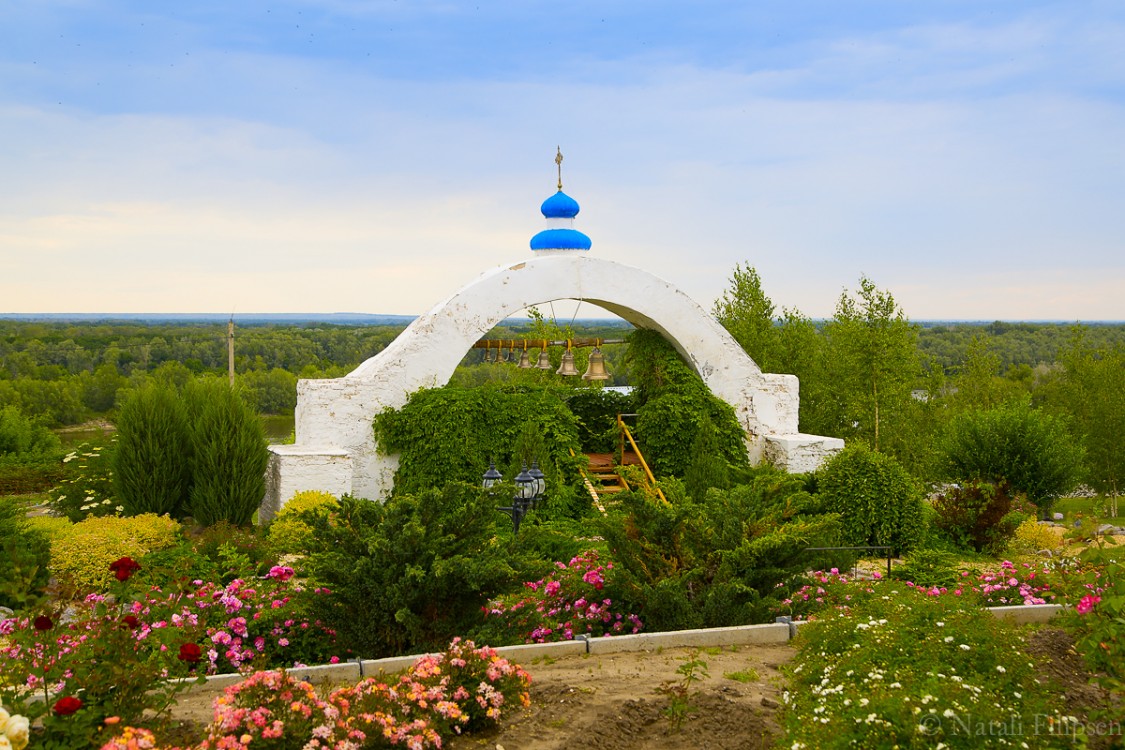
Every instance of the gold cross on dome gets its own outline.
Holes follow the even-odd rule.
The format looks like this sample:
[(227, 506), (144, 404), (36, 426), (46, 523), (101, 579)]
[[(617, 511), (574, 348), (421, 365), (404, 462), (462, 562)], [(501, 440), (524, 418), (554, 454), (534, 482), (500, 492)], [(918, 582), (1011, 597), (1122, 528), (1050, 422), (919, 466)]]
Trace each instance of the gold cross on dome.
[(563, 156), (561, 153), (561, 147), (557, 147), (557, 153), (555, 158), (555, 162), (558, 168), (558, 190), (562, 190), (561, 170), (561, 166), (563, 161)]

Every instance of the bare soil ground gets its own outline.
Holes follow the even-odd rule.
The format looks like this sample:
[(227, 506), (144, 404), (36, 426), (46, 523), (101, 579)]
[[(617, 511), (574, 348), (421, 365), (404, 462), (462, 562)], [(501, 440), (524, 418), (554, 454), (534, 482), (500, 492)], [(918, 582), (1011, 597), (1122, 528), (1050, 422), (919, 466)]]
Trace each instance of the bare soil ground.
[[(692, 685), (688, 701), (692, 708), (677, 729), (665, 714), (670, 698), (660, 691), (661, 686), (682, 680), (676, 669), (697, 651), (680, 649), (534, 660), (523, 665), (532, 676), (531, 708), (506, 715), (499, 729), (454, 739), (445, 746), (454, 750), (498, 750), (751, 750), (771, 747), (781, 732), (773, 717), (780, 701), (782, 678), (778, 668), (796, 652), (790, 645), (711, 649), (698, 652), (710, 675)], [(173, 713), (184, 739), (196, 737), (211, 717), (211, 702), (222, 690), (207, 689), (181, 697)], [(742, 672), (744, 682), (725, 676)]]
[[(666, 649), (661, 652), (617, 654), (560, 659), (555, 662), (525, 665), (533, 677), (531, 709), (509, 720), (496, 732), (459, 738), (449, 746), (457, 750), (503, 747), (507, 750), (737, 750), (771, 747), (781, 732), (773, 717), (780, 702), (782, 678), (777, 668), (796, 652), (787, 645), (702, 651), (697, 657), (707, 662), (708, 677), (693, 685), (688, 702), (696, 709), (687, 713), (678, 730), (665, 714), (670, 698), (659, 690), (660, 686), (682, 680), (676, 669), (696, 653), (689, 649)], [(736, 673), (756, 673), (757, 679), (742, 681), (725, 676)]]

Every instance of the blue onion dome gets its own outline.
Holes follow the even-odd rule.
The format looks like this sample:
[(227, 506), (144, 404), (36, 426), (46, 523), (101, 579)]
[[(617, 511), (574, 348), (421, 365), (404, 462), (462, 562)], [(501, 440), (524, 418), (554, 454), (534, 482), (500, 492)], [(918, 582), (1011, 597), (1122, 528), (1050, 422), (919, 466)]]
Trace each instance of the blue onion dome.
[(558, 179), (557, 192), (542, 203), (541, 211), (546, 220), (548, 228), (534, 235), (530, 241), (531, 250), (546, 254), (565, 253), (575, 251), (588, 251), (592, 243), (588, 236), (573, 228), (574, 219), (580, 210), (578, 202), (562, 191), (561, 165), (563, 158), (559, 149), (555, 159), (558, 170)]
[(541, 206), (541, 211), (544, 217), (549, 219), (554, 218), (561, 218), (572, 219), (579, 213), (580, 209), (579, 204), (572, 198), (560, 190), (556, 194), (545, 200)]
[(592, 244), (591, 239), (580, 231), (568, 228), (552, 228), (540, 232), (532, 237), (530, 244), (531, 250), (589, 250)]

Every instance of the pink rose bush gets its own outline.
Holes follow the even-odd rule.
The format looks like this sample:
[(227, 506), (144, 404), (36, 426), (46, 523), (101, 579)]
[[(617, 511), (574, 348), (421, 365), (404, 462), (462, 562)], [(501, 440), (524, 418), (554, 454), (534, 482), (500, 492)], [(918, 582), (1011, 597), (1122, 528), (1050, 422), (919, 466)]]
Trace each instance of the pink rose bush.
[[(252, 666), (267, 667), (339, 661), (333, 631), (301, 614), (307, 597), (329, 595), (326, 589), (305, 590), (293, 577), (293, 569), (276, 565), (265, 578), (252, 580), (236, 579), (224, 586), (199, 580), (182, 590), (166, 592), (156, 587), (133, 593), (130, 602), (100, 594), (90, 594), (77, 607), (68, 626), (51, 639), (37, 638), (41, 623), (51, 621), (46, 616), (9, 618), (0, 622), (0, 635), (11, 636), (6, 646), (0, 647), (0, 670), (23, 670), (27, 686), (36, 689), (40, 674), (65, 674), (67, 662), (89, 659), (88, 647), (101, 639), (106, 630), (128, 628), (136, 658), (148, 662), (161, 661), (164, 677), (176, 674), (177, 661), (197, 666), (205, 674), (240, 671)], [(62, 676), (57, 687), (64, 687), (66, 678)]]
[(580, 635), (595, 637), (640, 632), (644, 625), (637, 615), (620, 611), (605, 593), (613, 568), (612, 563), (600, 564), (597, 551), (587, 551), (565, 563), (557, 562), (555, 571), (542, 579), (524, 584), (529, 593), (502, 596), (488, 604), (483, 611), (491, 622), (485, 632), (496, 636), (501, 641), (522, 636), (522, 642), (535, 643), (571, 640)]
[(93, 594), (59, 612), (29, 614), (0, 619), (0, 693), (10, 697), (29, 717), (42, 719), (45, 733), (72, 738), (71, 746), (82, 746), (103, 719), (131, 723), (143, 716), (160, 716), (187, 685), (168, 679), (255, 667), (288, 666), (304, 662), (336, 661), (333, 632), (300, 614), (308, 596), (328, 595), (323, 589), (305, 593), (288, 567), (276, 566), (262, 579), (236, 579), (225, 586), (196, 580), (182, 589), (167, 592), (155, 587), (140, 587), (133, 575), (141, 565), (124, 557), (112, 564), (129, 575), (117, 576), (109, 592)]
[(255, 673), (243, 682), (228, 687), (214, 703), (214, 720), (200, 750), (224, 750), (244, 747), (251, 744), (257, 748), (281, 750), (295, 746), (295, 739), (306, 740), (303, 747), (312, 750), (323, 748), (358, 748), (360, 743), (346, 737), (337, 707), (318, 697), (309, 683), (295, 679), (284, 671), (264, 671)]
[(867, 597), (901, 591), (929, 597), (963, 597), (985, 606), (1003, 606), (1074, 602), (1082, 596), (1095, 596), (1101, 592), (1101, 572), (1068, 560), (1048, 561), (1035, 565), (1025, 562), (1018, 564), (1005, 560), (997, 568), (971, 572), (966, 570), (959, 571), (958, 582), (940, 586), (920, 585), (908, 580), (885, 580), (881, 573), (852, 577), (835, 569), (815, 572), (807, 577), (808, 581), (784, 598), (774, 614), (801, 618), (814, 616), (816, 612), (828, 608), (847, 610)]
[(501, 657), (490, 647), (476, 647), (472, 641), (455, 638), (444, 653), (421, 657), (408, 672), (391, 682), (370, 678), (352, 687), (336, 691), (330, 698), (347, 717), (345, 723), (351, 735), (380, 736), (393, 745), (401, 744), (413, 750), (441, 748), (442, 738), (496, 724), (509, 708), (530, 706), (528, 689), (532, 678), (521, 667)]
[[(259, 671), (241, 683), (228, 687), (214, 703), (214, 717), (204, 741), (193, 750), (230, 750), (248, 747), (270, 749), (300, 747), (306, 750), (357, 750), (361, 748), (403, 748), (407, 750), (437, 750), (447, 737), (494, 724), (511, 708), (529, 706), (530, 676), (519, 666), (503, 658), (493, 650), (457, 638), (444, 653), (422, 657), (406, 672), (385, 682), (372, 678), (334, 692), (325, 699), (318, 697), (311, 685), (283, 671)], [(101, 750), (129, 750), (159, 747), (151, 731), (125, 726), (120, 734), (103, 745)]]
[(1101, 602), (1101, 596), (1087, 595), (1082, 598), (1076, 607), (1076, 612), (1081, 615), (1085, 615), (1092, 611), (1097, 604)]

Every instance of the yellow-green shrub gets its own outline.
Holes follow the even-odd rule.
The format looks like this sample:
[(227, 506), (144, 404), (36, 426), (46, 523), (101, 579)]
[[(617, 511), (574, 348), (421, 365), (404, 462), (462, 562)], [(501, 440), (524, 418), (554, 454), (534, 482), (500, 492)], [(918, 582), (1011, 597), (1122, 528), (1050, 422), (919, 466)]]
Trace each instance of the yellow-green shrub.
[(1033, 519), (1029, 519), (1017, 527), (1012, 541), (1021, 548), (1030, 551), (1034, 551), (1046, 549), (1051, 550), (1058, 548), (1062, 543), (1062, 536), (1052, 527), (1039, 523)]
[(295, 494), (283, 507), (269, 527), (268, 536), (271, 547), (278, 553), (296, 553), (302, 551), (312, 536), (312, 529), (298, 517), (300, 512), (308, 510), (320, 509), (326, 512), (340, 508), (337, 499), (329, 493), (320, 491), (303, 491)]
[(52, 540), (66, 534), (73, 523), (65, 517), (57, 516), (34, 516), (27, 519), (26, 523), (27, 527), (41, 531), (48, 536)]
[(91, 517), (64, 530), (51, 541), (51, 570), (64, 588), (71, 588), (78, 594), (105, 591), (114, 579), (108, 565), (124, 555), (138, 560), (147, 552), (172, 546), (182, 537), (180, 524), (166, 515), (143, 514), (131, 517)]

